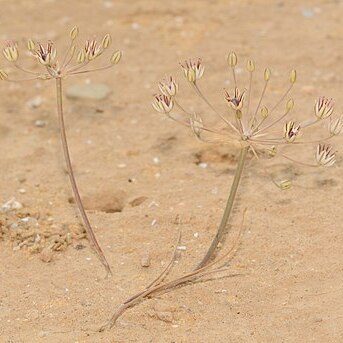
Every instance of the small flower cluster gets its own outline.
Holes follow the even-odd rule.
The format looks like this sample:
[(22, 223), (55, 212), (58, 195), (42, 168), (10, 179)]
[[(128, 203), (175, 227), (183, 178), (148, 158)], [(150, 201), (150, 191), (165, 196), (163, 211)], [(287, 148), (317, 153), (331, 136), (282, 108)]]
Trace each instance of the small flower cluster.
[[(206, 142), (224, 143), (238, 140), (244, 146), (249, 145), (256, 158), (260, 150), (267, 150), (273, 157), (277, 154), (293, 161), (293, 157), (287, 156), (280, 152), (278, 147), (289, 145), (294, 145), (310, 143), (317, 143), (315, 157), (316, 165), (325, 166), (330, 166), (334, 164), (336, 159), (335, 152), (330, 145), (324, 142), (341, 133), (343, 128), (343, 116), (333, 119), (334, 105), (333, 100), (325, 97), (320, 97), (315, 103), (313, 116), (308, 120), (298, 123), (288, 118), (295, 105), (292, 98), (287, 98), (297, 79), (296, 69), (289, 72), (289, 86), (283, 95), (278, 99), (273, 107), (267, 108), (263, 103), (266, 91), (271, 78), (271, 72), (269, 68), (264, 69), (264, 86), (254, 109), (250, 109), (252, 82), (255, 65), (252, 59), (248, 61), (246, 67), (249, 74), (249, 87), (242, 92), (237, 85), (236, 75), (237, 55), (233, 52), (228, 55), (227, 61), (233, 75), (234, 87), (233, 93), (224, 90), (224, 98), (229, 106), (227, 113), (219, 113), (200, 90), (198, 82), (203, 76), (205, 68), (200, 59), (196, 61), (188, 60), (181, 64), (185, 77), (196, 93), (225, 124), (225, 131), (204, 126), (203, 121), (200, 115), (191, 113), (184, 109), (179, 102), (177, 95), (179, 88), (178, 82), (172, 77), (167, 78), (159, 83), (160, 94), (154, 96), (153, 106), (155, 110), (184, 125), (189, 126), (197, 137)], [(328, 121), (328, 133), (321, 138), (313, 141), (304, 141), (300, 139), (309, 127), (326, 120)], [(175, 107), (186, 116), (187, 120), (181, 120), (171, 114)], [(280, 112), (279, 106), (284, 102), (285, 110), (276, 116), (275, 112)], [(283, 133), (278, 124), (283, 123)]]
[[(45, 72), (37, 72), (25, 69), (18, 63), (19, 55), (18, 45), (13, 41), (7, 41), (3, 50), (3, 54), (7, 61), (11, 62), (19, 70), (33, 76), (25, 80), (40, 79), (62, 78), (68, 75), (72, 75), (107, 69), (120, 62), (122, 54), (119, 50), (113, 52), (108, 65), (99, 68), (88, 70), (83, 69), (91, 62), (101, 55), (111, 45), (111, 36), (108, 34), (105, 35), (100, 44), (95, 39), (87, 40), (81, 48), (78, 48), (75, 42), (79, 34), (79, 27), (74, 27), (70, 32), (70, 44), (65, 54), (61, 60), (58, 60), (55, 45), (51, 40), (44, 45), (31, 39), (28, 40), (27, 47), (31, 55), (45, 68)], [(8, 75), (4, 70), (0, 70), (0, 80), (17, 81), (9, 79)]]

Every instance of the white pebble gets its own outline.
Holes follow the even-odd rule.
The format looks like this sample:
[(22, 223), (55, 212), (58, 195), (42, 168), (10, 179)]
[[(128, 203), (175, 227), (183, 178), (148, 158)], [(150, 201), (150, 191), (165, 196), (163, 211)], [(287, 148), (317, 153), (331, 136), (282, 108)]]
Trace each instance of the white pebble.
[(35, 121), (34, 125), (37, 127), (42, 128), (46, 126), (47, 122), (43, 120), (39, 120), (39, 119)]
[(32, 109), (33, 109), (37, 108), (41, 106), (43, 102), (43, 98), (41, 96), (37, 96), (31, 99), (27, 102), (27, 106)]
[(1, 206), (0, 211), (1, 212), (8, 212), (13, 210), (17, 210), (23, 208), (23, 205), (13, 197)]

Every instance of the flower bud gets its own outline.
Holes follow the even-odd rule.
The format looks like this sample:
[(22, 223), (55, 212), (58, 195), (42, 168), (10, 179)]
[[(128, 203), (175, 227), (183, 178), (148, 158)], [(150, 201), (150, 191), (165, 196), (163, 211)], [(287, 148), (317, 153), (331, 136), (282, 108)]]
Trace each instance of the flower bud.
[(8, 79), (8, 75), (4, 70), (0, 70), (0, 80), (7, 80)]
[(72, 41), (76, 39), (79, 33), (79, 29), (76, 25), (75, 28), (74, 26), (70, 32), (70, 37)]
[(292, 182), (290, 180), (286, 179), (284, 180), (283, 180), (278, 184), (276, 185), (282, 190), (286, 190), (290, 188), (292, 184)]
[(289, 81), (293, 84), (296, 82), (297, 74), (295, 69), (294, 69), (290, 71), (289, 77)]
[(248, 72), (252, 72), (255, 71), (255, 65), (253, 61), (252, 60), (248, 60), (246, 68), (247, 68)]
[(31, 39), (29, 39), (27, 43), (27, 47), (30, 52), (34, 52), (36, 47), (36, 46), (33, 40)]
[(111, 38), (110, 34), (106, 34), (103, 39), (101, 44), (104, 49), (107, 49), (111, 43)]
[(262, 118), (264, 118), (264, 119), (268, 117), (269, 112), (267, 107), (265, 106), (264, 105), (261, 109), (260, 113), (261, 113)]
[(287, 111), (291, 111), (294, 107), (294, 101), (292, 98), (288, 100), (286, 104), (286, 107)]
[(82, 63), (85, 62), (86, 58), (86, 55), (84, 50), (83, 49), (79, 51), (77, 55), (77, 61), (78, 63)]
[(122, 56), (122, 52), (118, 50), (113, 53), (111, 58), (110, 61), (113, 64), (118, 64), (120, 61)]
[(271, 76), (271, 72), (269, 68), (266, 68), (264, 72), (264, 77), (265, 81), (269, 81), (269, 80)]
[(237, 64), (237, 54), (236, 56), (235, 52), (231, 52), (228, 56), (227, 60), (229, 67), (234, 68)]

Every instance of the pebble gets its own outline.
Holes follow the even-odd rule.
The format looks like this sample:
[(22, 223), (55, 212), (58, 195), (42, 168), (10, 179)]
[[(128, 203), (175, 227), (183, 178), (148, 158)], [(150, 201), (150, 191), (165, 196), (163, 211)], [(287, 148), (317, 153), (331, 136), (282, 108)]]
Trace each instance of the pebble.
[(95, 84), (89, 83), (91, 84), (77, 84), (72, 86), (68, 88), (66, 92), (66, 96), (70, 99), (87, 100), (103, 100), (107, 98), (112, 92), (112, 89), (107, 86), (103, 84)]
[(25, 223), (28, 227), (29, 226), (37, 225), (38, 221), (36, 218), (32, 217), (25, 217), (21, 219), (21, 222)]
[(23, 208), (23, 205), (13, 197), (5, 203), (1, 205), (0, 212), (9, 212), (15, 210), (17, 210)]
[(208, 164), (206, 163), (200, 163), (197, 165), (201, 168), (206, 169), (208, 166)]
[(43, 262), (48, 263), (52, 261), (53, 256), (53, 252), (51, 248), (50, 247), (47, 247), (43, 248), (43, 249), (40, 254), (40, 258)]
[(173, 322), (173, 314), (171, 312), (167, 311), (158, 311), (160, 312), (156, 312), (156, 316), (158, 319), (167, 323), (169, 323)]
[(37, 96), (31, 99), (26, 103), (29, 108), (31, 109), (35, 109), (41, 106), (43, 102), (43, 98), (41, 96)]
[(43, 120), (36, 120), (34, 123), (35, 126), (41, 128), (45, 127), (47, 124), (47, 122)]
[(141, 258), (140, 263), (142, 267), (149, 267), (151, 262), (150, 254), (147, 251), (146, 254), (145, 252)]

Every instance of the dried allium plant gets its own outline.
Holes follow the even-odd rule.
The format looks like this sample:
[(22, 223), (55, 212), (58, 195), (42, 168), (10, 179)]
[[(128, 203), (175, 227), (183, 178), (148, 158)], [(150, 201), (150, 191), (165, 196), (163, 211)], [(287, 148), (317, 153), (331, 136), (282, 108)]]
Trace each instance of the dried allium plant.
[[(339, 134), (343, 127), (343, 117), (333, 119), (334, 105), (332, 99), (320, 98), (315, 104), (313, 116), (307, 120), (297, 123), (288, 118), (294, 106), (293, 99), (287, 98), (296, 81), (296, 71), (292, 70), (289, 75), (289, 86), (282, 96), (276, 101), (274, 106), (269, 109), (264, 104), (265, 96), (271, 76), (271, 71), (267, 68), (264, 72), (264, 85), (262, 89), (255, 108), (251, 110), (252, 82), (255, 66), (253, 61), (249, 60), (246, 67), (249, 74), (249, 84), (247, 90), (241, 91), (237, 86), (236, 72), (237, 58), (236, 53), (230, 53), (228, 57), (228, 65), (232, 72), (234, 86), (233, 93), (225, 91), (224, 97), (228, 105), (228, 112), (222, 114), (214, 108), (199, 88), (198, 82), (203, 76), (205, 69), (200, 60), (196, 61), (189, 60), (181, 64), (185, 77), (195, 92), (218, 117), (224, 124), (224, 130), (205, 126), (200, 115), (185, 110), (178, 100), (179, 83), (172, 77), (168, 78), (159, 83), (160, 94), (154, 96), (153, 107), (156, 111), (191, 129), (200, 140), (210, 143), (217, 143), (222, 144), (234, 142), (238, 142), (240, 147), (240, 153), (237, 167), (223, 216), (215, 236), (206, 254), (194, 270), (176, 279), (164, 282), (164, 280), (172, 268), (176, 258), (176, 249), (170, 262), (155, 280), (141, 292), (130, 298), (119, 306), (109, 321), (100, 330), (111, 328), (119, 317), (128, 309), (143, 301), (186, 284), (201, 280), (207, 275), (227, 270), (227, 266), (236, 252), (243, 234), (243, 221), (231, 248), (219, 257), (215, 258), (215, 254), (219, 244), (223, 240), (228, 220), (230, 216), (244, 167), (249, 151), (258, 159), (266, 152), (272, 157), (278, 155), (295, 162), (293, 155), (289, 156), (280, 151), (283, 146), (291, 146), (295, 147), (302, 144), (317, 144), (314, 156), (314, 163), (306, 163), (299, 160), (299, 163), (316, 167), (321, 166), (327, 167), (335, 164), (335, 153), (330, 145), (325, 142)], [(321, 138), (307, 141), (301, 138), (310, 127), (322, 123), (328, 124)], [(288, 188), (290, 184), (287, 179), (277, 185), (282, 189)], [(175, 109), (180, 112), (184, 119), (174, 115)], [(285, 102), (285, 109), (280, 112), (279, 106)]]
[(122, 54), (119, 50), (112, 53), (109, 63), (104, 66), (92, 69), (87, 68), (90, 64), (104, 53), (108, 48), (111, 43), (111, 36), (107, 33), (99, 44), (95, 39), (87, 40), (83, 46), (79, 47), (76, 42), (79, 32), (79, 28), (75, 27), (70, 31), (70, 43), (68, 48), (60, 60), (54, 43), (50, 41), (45, 45), (29, 39), (27, 46), (29, 53), (38, 63), (42, 67), (42, 71), (35, 71), (29, 70), (21, 65), (19, 62), (20, 53), (17, 45), (14, 41), (7, 41), (3, 50), (4, 57), (19, 71), (30, 75), (30, 78), (18, 79), (11, 79), (5, 70), (0, 70), (0, 79), (5, 81), (16, 82), (34, 80), (46, 80), (55, 79), (56, 83), (57, 110), (58, 114), (62, 144), (67, 168), (76, 202), (80, 212), (88, 237), (93, 245), (100, 260), (104, 266), (108, 274), (111, 274), (111, 269), (101, 248), (98, 242), (83, 205), (75, 178), (71, 162), (68, 146), (64, 121), (62, 97), (62, 81), (65, 77), (108, 69), (119, 63)]
[[(249, 77), (249, 83), (246, 91), (238, 88), (236, 72), (237, 60), (237, 55), (233, 52), (228, 55), (227, 61), (232, 73), (234, 88), (231, 93), (225, 90), (224, 97), (228, 106), (228, 113), (219, 113), (203, 94), (198, 84), (204, 73), (205, 68), (199, 60), (195, 62), (190, 60), (181, 64), (185, 77), (195, 92), (220, 119), (224, 125), (224, 130), (205, 126), (202, 117), (198, 114), (187, 111), (180, 103), (177, 96), (179, 86), (173, 76), (158, 83), (161, 93), (155, 96), (153, 106), (155, 110), (182, 124), (191, 128), (196, 137), (205, 142), (222, 144), (236, 142), (240, 145), (240, 153), (237, 167), (225, 210), (217, 232), (206, 254), (198, 266), (199, 269), (204, 266), (212, 259), (219, 244), (222, 240), (228, 220), (230, 216), (246, 159), (250, 150), (258, 160), (265, 151), (272, 157), (278, 155), (294, 162), (315, 167), (322, 166), (326, 167), (334, 165), (336, 159), (335, 152), (331, 146), (326, 142), (341, 132), (343, 127), (343, 117), (333, 118), (334, 106), (333, 100), (323, 97), (319, 98), (315, 103), (313, 115), (305, 121), (296, 122), (289, 118), (294, 106), (294, 100), (288, 97), (296, 81), (296, 70), (291, 70), (289, 74), (289, 86), (280, 98), (276, 100), (274, 105), (270, 108), (264, 106), (265, 96), (271, 77), (270, 69), (266, 68), (263, 75), (264, 84), (254, 109), (251, 105), (252, 95), (252, 82), (255, 69), (255, 64), (252, 60), (248, 60), (246, 67)], [(294, 153), (289, 156), (283, 153), (281, 148), (286, 146), (295, 148), (305, 144), (317, 144), (314, 156), (314, 163), (309, 163), (294, 160)], [(322, 137), (307, 140), (303, 139), (311, 127), (324, 123)], [(175, 109), (181, 112), (186, 118), (181, 120), (173, 114)], [(286, 180), (277, 185), (283, 189), (289, 187), (290, 181)], [(283, 102), (285, 107), (279, 110)]]

